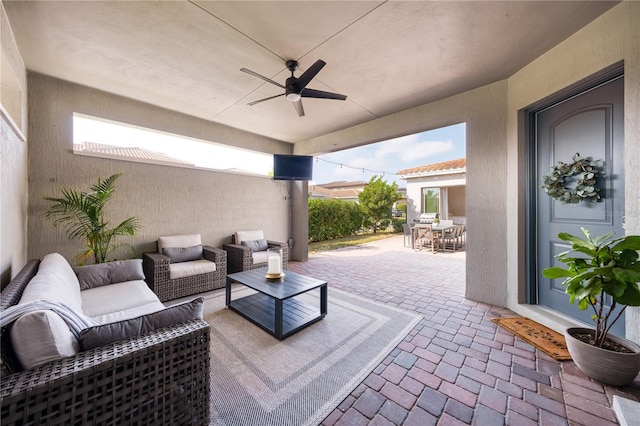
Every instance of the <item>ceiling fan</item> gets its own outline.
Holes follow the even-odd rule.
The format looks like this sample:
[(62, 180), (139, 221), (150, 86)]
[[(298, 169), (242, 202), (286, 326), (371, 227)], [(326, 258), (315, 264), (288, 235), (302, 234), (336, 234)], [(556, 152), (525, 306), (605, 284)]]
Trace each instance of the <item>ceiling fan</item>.
[(285, 65), (291, 72), (291, 77), (287, 78), (285, 85), (279, 83), (246, 68), (241, 68), (241, 71), (261, 79), (284, 89), (284, 93), (251, 102), (246, 105), (250, 106), (272, 99), (283, 96), (293, 104), (298, 116), (303, 116), (305, 115), (301, 100), (302, 97), (313, 98), (328, 99), (345, 100), (347, 96), (340, 94), (312, 89), (306, 87), (310, 82), (326, 64), (323, 60), (316, 61), (312, 66), (296, 78), (293, 73), (298, 67), (298, 62), (294, 60), (288, 60)]

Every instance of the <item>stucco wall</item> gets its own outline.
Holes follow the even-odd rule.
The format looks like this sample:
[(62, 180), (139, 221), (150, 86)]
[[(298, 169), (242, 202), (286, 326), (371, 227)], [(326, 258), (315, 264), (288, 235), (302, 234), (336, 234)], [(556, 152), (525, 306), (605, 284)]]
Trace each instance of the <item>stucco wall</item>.
[(467, 189), (466, 207), (468, 232), (466, 274), (467, 278), (466, 297), (486, 303), (504, 306), (507, 300), (506, 286), (507, 278), (507, 236), (505, 232), (507, 165), (506, 125), (507, 121), (507, 85), (505, 80), (452, 97), (368, 122), (362, 125), (296, 144), (295, 154), (314, 154), (320, 152), (330, 152), (394, 138), (463, 122), (466, 122), (466, 165)]
[[(625, 99), (625, 199), (626, 233), (631, 234), (640, 234), (640, 170), (636, 164), (640, 155), (640, 65), (640, 2), (625, 2), (618, 5), (508, 79), (508, 143), (507, 224), (506, 233), (514, 237), (507, 240), (508, 254), (508, 308), (560, 330), (566, 320), (534, 306), (521, 304), (524, 287), (523, 263), (525, 258), (524, 227), (524, 193), (526, 186), (525, 148), (522, 121), (522, 110), (614, 64), (624, 61)], [(627, 337), (640, 343), (640, 308), (626, 310), (626, 323)]]
[(464, 188), (466, 181), (466, 175), (458, 173), (451, 175), (442, 175), (416, 178), (410, 178), (406, 180), (407, 200), (407, 220), (410, 224), (414, 219), (418, 219), (422, 211), (422, 188), (431, 188), (448, 187), (449, 192), (448, 197), (449, 216), (454, 215), (457, 211), (457, 216), (464, 216), (466, 203), (464, 189), (458, 191), (457, 188)]
[(87, 188), (99, 179), (122, 171), (110, 209), (114, 221), (135, 215), (140, 218), (144, 227), (132, 241), (138, 257), (142, 252), (155, 250), (155, 242), (158, 236), (190, 233), (201, 233), (203, 243), (220, 247), (233, 232), (239, 229), (264, 229), (266, 236), (272, 240), (287, 241), (289, 229), (289, 201), (285, 199), (288, 189), (288, 183), (274, 181), (268, 178), (82, 156), (72, 154), (72, 114), (75, 112), (199, 138), (261, 149), (266, 152), (287, 152), (290, 145), (216, 125), (212, 123), (41, 75), (29, 74), (30, 137), (29, 144), (29, 207), (28, 254), (31, 259), (57, 250), (69, 260), (82, 249), (82, 243), (69, 241), (62, 230), (54, 228), (43, 216), (48, 206), (43, 197), (57, 195), (61, 187)]
[(0, 2), (0, 35), (1, 45), (0, 58), (1, 62), (0, 87), (2, 92), (0, 110), (0, 202), (1, 206), (0, 217), (0, 283), (3, 287), (25, 265), (27, 258), (27, 218), (26, 214), (28, 197), (27, 184), (28, 177), (27, 166), (27, 145), (25, 137), (27, 110), (26, 71), (24, 63), (18, 50), (5, 13), (4, 5)]

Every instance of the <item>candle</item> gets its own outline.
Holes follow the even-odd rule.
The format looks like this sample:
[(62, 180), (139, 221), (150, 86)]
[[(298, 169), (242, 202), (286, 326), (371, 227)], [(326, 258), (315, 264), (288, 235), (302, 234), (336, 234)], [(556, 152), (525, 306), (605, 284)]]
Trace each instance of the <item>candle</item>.
[(273, 255), (268, 257), (268, 274), (279, 274), (282, 272), (281, 267), (280, 257), (276, 255)]

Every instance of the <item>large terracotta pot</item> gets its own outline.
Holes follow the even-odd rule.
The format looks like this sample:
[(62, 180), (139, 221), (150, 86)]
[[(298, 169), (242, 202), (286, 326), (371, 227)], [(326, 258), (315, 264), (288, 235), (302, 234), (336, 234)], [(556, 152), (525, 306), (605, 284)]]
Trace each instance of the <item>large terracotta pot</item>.
[(580, 370), (588, 376), (604, 384), (615, 386), (624, 386), (632, 383), (640, 371), (640, 346), (628, 340), (611, 335), (608, 338), (629, 348), (635, 353), (623, 353), (611, 351), (590, 345), (579, 340), (573, 337), (571, 333), (583, 333), (585, 332), (593, 334), (594, 330), (586, 328), (575, 328), (568, 328), (565, 332), (565, 338), (568, 350), (573, 360)]

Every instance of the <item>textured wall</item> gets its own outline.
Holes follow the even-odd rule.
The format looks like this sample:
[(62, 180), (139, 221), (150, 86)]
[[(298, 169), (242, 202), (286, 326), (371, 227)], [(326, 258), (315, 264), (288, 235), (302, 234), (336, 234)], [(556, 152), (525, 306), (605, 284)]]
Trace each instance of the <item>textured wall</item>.
[[(522, 110), (612, 65), (624, 61), (625, 99), (625, 196), (626, 234), (640, 234), (640, 168), (636, 167), (640, 155), (640, 64), (640, 2), (623, 2), (604, 14), (568, 39), (531, 63), (509, 79), (508, 166), (507, 233), (514, 237), (507, 240), (509, 256), (508, 308), (555, 328), (562, 328), (559, 324), (569, 325), (564, 318), (555, 317), (548, 311), (533, 306), (520, 304), (524, 290), (524, 261), (525, 257), (524, 224), (524, 200), (526, 180), (525, 151)], [(628, 308), (626, 312), (626, 323), (627, 337), (640, 343), (640, 308)]]
[(81, 156), (72, 153), (72, 114), (76, 112), (211, 140), (223, 141), (234, 136), (234, 144), (242, 145), (245, 138), (247, 145), (255, 147), (262, 145), (263, 150), (286, 151), (288, 145), (230, 129), (221, 127), (208, 122), (37, 74), (29, 74), (29, 175), (29, 209), (28, 254), (31, 259), (56, 250), (69, 259), (83, 248), (81, 242), (69, 242), (62, 230), (57, 229), (43, 217), (48, 204), (42, 197), (58, 195), (60, 187), (87, 188), (98, 180), (119, 172), (124, 174), (118, 181), (115, 198), (110, 202), (113, 222), (134, 215), (141, 219), (144, 227), (132, 241), (139, 257), (142, 252), (153, 250), (158, 236), (200, 232), (204, 243), (220, 247), (233, 232), (239, 229), (264, 229), (267, 238), (284, 241), (288, 238), (289, 208), (284, 196), (287, 192), (287, 184), (260, 177)]
[(28, 198), (27, 183), (28, 178), (27, 165), (27, 144), (24, 137), (26, 125), (27, 97), (26, 69), (16, 44), (4, 10), (4, 5), (0, 3), (0, 122), (0, 202), (1, 206), (0, 217), (0, 285), (5, 286), (27, 261), (27, 218), (26, 214)]
[(6, 285), (10, 280), (25, 265), (27, 258), (27, 182), (28, 178), (27, 165), (27, 143), (15, 133), (12, 127), (8, 125), (5, 115), (0, 113), (0, 157), (1, 161), (0, 194), (2, 209), (0, 216), (0, 232), (1, 236), (0, 255), (1, 285)]

